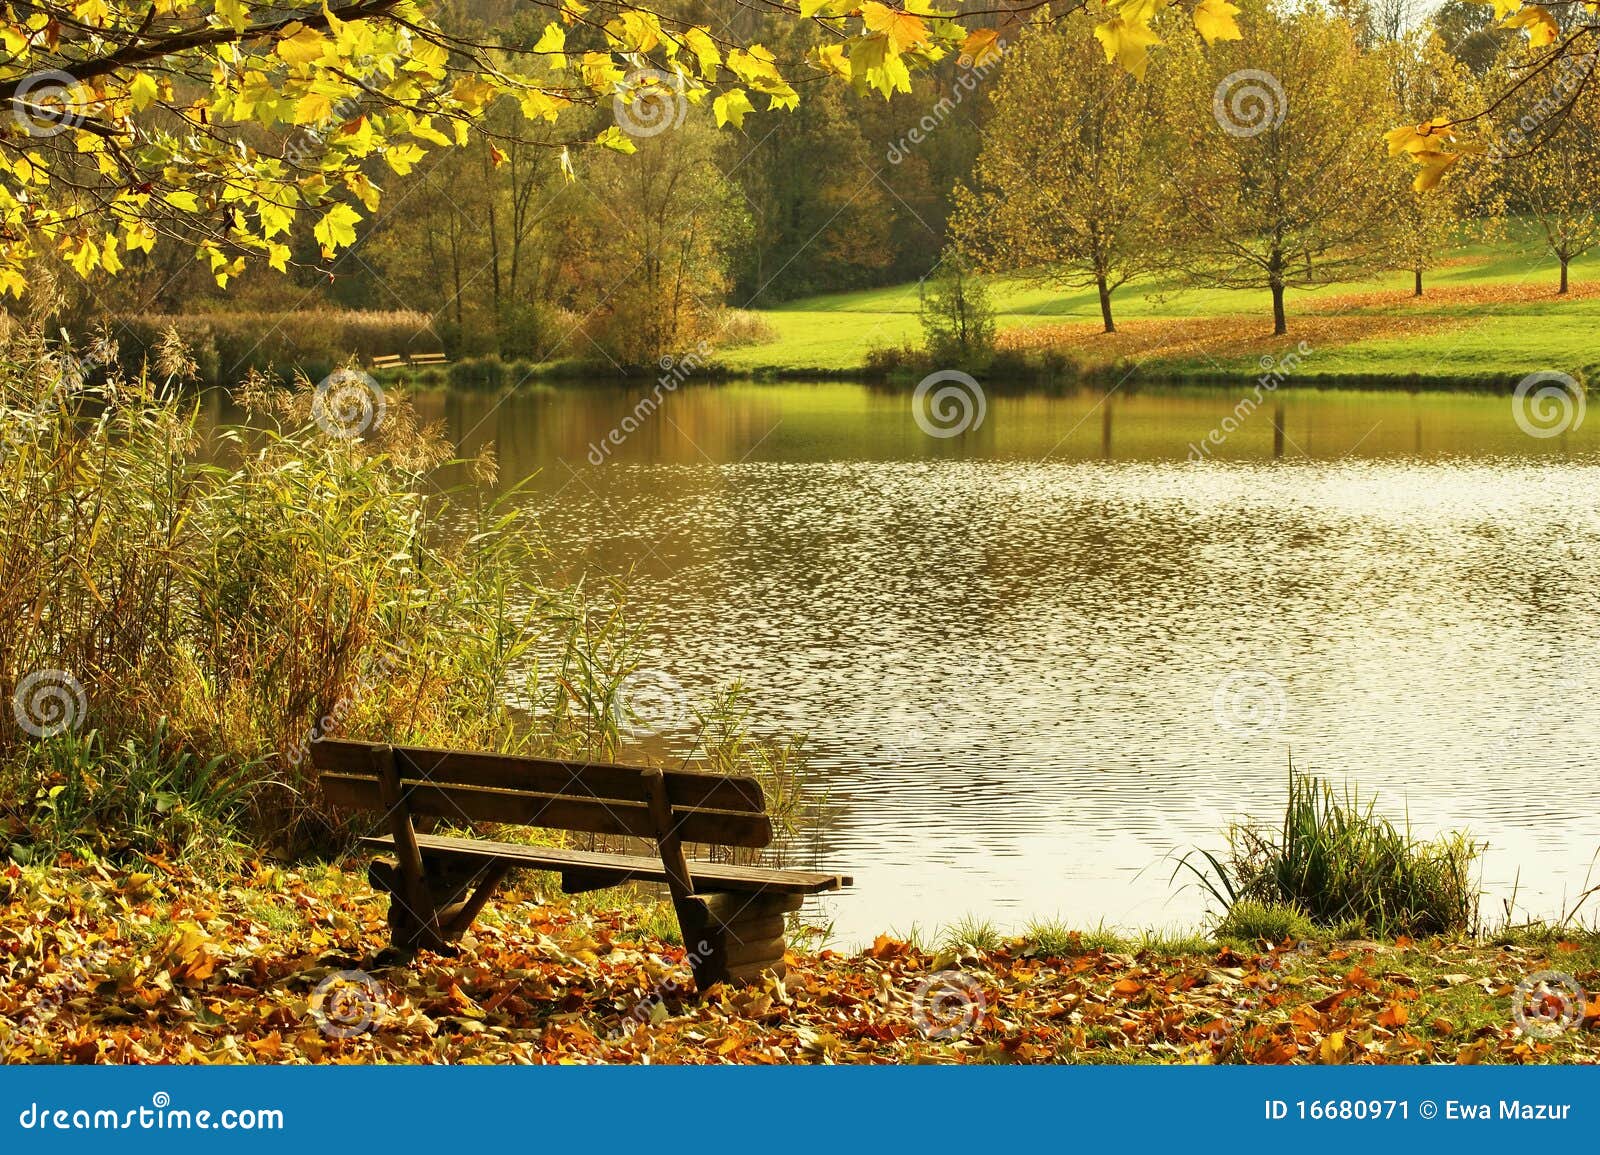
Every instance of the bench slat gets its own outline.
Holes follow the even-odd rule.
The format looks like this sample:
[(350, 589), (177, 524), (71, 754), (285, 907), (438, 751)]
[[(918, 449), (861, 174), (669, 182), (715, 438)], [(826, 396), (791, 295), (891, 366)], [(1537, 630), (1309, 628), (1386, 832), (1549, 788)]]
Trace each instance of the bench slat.
[[(424, 855), (481, 861), (509, 861), (531, 869), (612, 876), (614, 883), (637, 880), (664, 882), (667, 874), (658, 858), (550, 847), (536, 847), (486, 840), (419, 834), (416, 839)], [(836, 890), (853, 884), (851, 876), (797, 870), (697, 862), (691, 863), (696, 889), (714, 892), (804, 894)], [(393, 851), (393, 841), (389, 836), (362, 838), (363, 844)]]
[[(602, 763), (568, 762), (503, 755), (412, 747), (395, 747), (403, 778), (425, 779), (433, 782), (527, 791), (550, 795), (621, 800), (644, 803), (647, 799), (643, 768)], [(761, 784), (752, 777), (679, 770), (664, 770), (668, 793), (674, 809), (691, 808), (760, 814), (766, 810)], [(327, 739), (312, 743), (312, 761), (319, 770), (370, 777), (372, 743)]]
[[(436, 783), (418, 780), (402, 773), (401, 787), (411, 813), (461, 821), (482, 821), (654, 839), (657, 833), (647, 807), (641, 803)], [(675, 810), (672, 819), (680, 837), (687, 841), (726, 846), (764, 847), (772, 841), (771, 821), (765, 814), (746, 814), (707, 809)], [(386, 810), (376, 779), (354, 774), (323, 773), (319, 780), (330, 803), (356, 810)]]

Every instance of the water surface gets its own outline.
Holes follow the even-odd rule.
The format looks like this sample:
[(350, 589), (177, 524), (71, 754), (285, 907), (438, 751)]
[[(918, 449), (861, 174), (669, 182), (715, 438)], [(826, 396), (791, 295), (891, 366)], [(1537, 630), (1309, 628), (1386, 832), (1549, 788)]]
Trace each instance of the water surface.
[(1595, 785), (1596, 638), (1600, 636), (1600, 441), (1592, 424), (1540, 439), (1518, 427), (1509, 397), (1303, 392), (1279, 394), (1202, 455), (1194, 449), (1236, 411), (1239, 394), (1216, 392), (988, 396), (983, 424), (951, 438), (923, 432), (906, 392), (828, 384), (687, 386), (640, 410), (648, 386), (422, 395), (418, 408), (443, 420), (468, 453), (492, 441), (507, 484), (525, 479), (554, 553), (570, 572), (631, 573), (634, 602), (653, 619), (645, 670), (694, 696), (740, 679), (761, 727), (809, 734), (814, 778), (830, 819), (799, 857), (855, 874), (857, 887), (823, 905), (845, 943), (891, 928), (936, 927), (971, 911), (1013, 928), (1039, 917), (1134, 927), (1197, 924), (1203, 897), (1170, 881), (1172, 850), (1217, 845), (1228, 819), (1278, 812), (1288, 764), (1355, 782), (1424, 832), (1464, 826), (1489, 842), (1487, 914), (1514, 888), (1522, 911), (1549, 916), (1578, 892), (1600, 841)]

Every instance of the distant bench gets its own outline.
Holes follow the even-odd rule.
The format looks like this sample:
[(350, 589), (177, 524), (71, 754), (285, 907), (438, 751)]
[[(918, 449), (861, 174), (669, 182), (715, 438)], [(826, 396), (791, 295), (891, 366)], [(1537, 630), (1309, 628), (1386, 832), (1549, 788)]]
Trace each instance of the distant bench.
[[(311, 746), (324, 795), (334, 807), (385, 814), (391, 833), (361, 840), (394, 855), (373, 862), (368, 874), (375, 888), (391, 894), (389, 921), (393, 944), (404, 950), (439, 947), (460, 937), (512, 868), (558, 872), (563, 892), (578, 893), (640, 880), (667, 884), (699, 990), (721, 981), (746, 983), (766, 972), (784, 974), (785, 915), (800, 908), (804, 895), (852, 885), (849, 875), (698, 862), (690, 863), (683, 844), (754, 848), (769, 846), (773, 835), (760, 785), (753, 777), (506, 756), (321, 739)], [(436, 816), (460, 823), (487, 822), (648, 839), (656, 843), (656, 856), (607, 853), (417, 833), (412, 816)]]
[(407, 366), (426, 366), (447, 364), (448, 360), (443, 352), (425, 352), (412, 354), (393, 354), (374, 356), (369, 367), (379, 370), (397, 369)]

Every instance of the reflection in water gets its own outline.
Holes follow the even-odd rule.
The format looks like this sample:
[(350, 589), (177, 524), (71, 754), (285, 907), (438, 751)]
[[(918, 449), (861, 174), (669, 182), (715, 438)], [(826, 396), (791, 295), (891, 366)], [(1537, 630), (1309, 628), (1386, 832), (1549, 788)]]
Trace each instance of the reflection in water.
[[(507, 484), (527, 477), (556, 557), (579, 569), (634, 573), (634, 598), (656, 621), (648, 664), (698, 691), (739, 678), (749, 687), (757, 720), (811, 734), (815, 771), (837, 817), (812, 849), (819, 863), (854, 872), (858, 887), (827, 906), (847, 943), (889, 927), (936, 926), (971, 911), (1014, 926), (1034, 917), (1139, 925), (1196, 923), (1200, 897), (1175, 890), (1164, 854), (1199, 843), (1214, 847), (1228, 818), (1274, 815), (1285, 793), (1285, 763), (1357, 781), (1423, 830), (1466, 826), (1493, 844), (1485, 882), (1504, 894), (1519, 871), (1521, 905), (1543, 915), (1577, 892), (1600, 835), (1592, 794), (1600, 590), (1600, 443), (1588, 427), (1542, 441), (1520, 432), (1503, 397), (1287, 393), (1239, 424), (1202, 464), (1183, 460), (1238, 400), (1220, 393), (991, 397), (984, 425), (959, 438), (930, 439), (915, 427), (905, 393), (827, 385), (685, 387), (594, 468), (587, 447), (629, 413), (638, 396), (622, 388), (561, 389), (498, 399), (478, 394), (424, 395), (420, 408), (444, 419), (467, 453), (492, 440)], [(1263, 728), (1217, 717), (1217, 689), (1237, 677), (1282, 689), (1282, 713)]]

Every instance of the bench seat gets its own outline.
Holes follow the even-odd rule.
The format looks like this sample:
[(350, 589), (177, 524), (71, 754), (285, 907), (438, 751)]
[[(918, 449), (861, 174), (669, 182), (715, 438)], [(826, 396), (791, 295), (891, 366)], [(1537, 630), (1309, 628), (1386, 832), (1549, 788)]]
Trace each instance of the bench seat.
[[(415, 842), (425, 857), (486, 864), (508, 863), (518, 867), (562, 873), (564, 888), (570, 891), (616, 885), (628, 881), (670, 882), (670, 877), (658, 856), (647, 857), (417, 833)], [(809, 894), (837, 890), (853, 884), (851, 876), (776, 868), (703, 863), (695, 863), (693, 873), (695, 885), (705, 891), (762, 894)], [(392, 835), (362, 838), (362, 843), (391, 853), (395, 849)], [(567, 887), (568, 877), (577, 885)]]
[[(513, 869), (527, 868), (558, 873), (563, 891), (577, 894), (639, 880), (667, 884), (696, 986), (701, 992), (720, 982), (752, 983), (785, 973), (787, 917), (800, 909), (805, 895), (850, 886), (849, 875), (690, 860), (685, 846), (759, 849), (772, 844), (774, 833), (759, 780), (748, 775), (631, 766), (319, 738), (310, 745), (323, 798), (339, 809), (378, 815), (390, 832), (361, 840), (389, 854), (372, 860), (368, 873), (374, 887), (390, 895), (389, 922), (393, 946), (406, 954), (420, 948), (450, 949)], [(456, 826), (481, 822), (655, 841), (656, 856), (587, 851), (418, 832), (412, 817), (440, 818)]]

